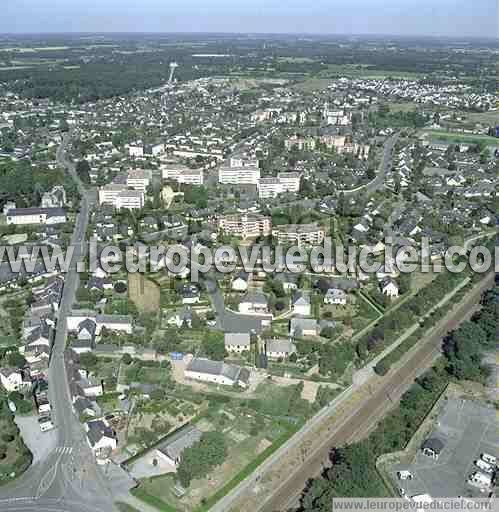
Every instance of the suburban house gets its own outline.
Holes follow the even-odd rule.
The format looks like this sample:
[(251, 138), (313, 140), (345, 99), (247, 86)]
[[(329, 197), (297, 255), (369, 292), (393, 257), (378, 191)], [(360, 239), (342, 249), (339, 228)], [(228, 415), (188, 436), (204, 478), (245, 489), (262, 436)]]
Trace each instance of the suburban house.
[(296, 348), (294, 344), (290, 340), (284, 339), (279, 339), (275, 340), (268, 340), (266, 344), (267, 347), (266, 354), (269, 359), (284, 359), (290, 356), (291, 354), (296, 352)]
[(381, 283), (381, 290), (383, 294), (389, 297), (393, 298), (398, 297), (399, 293), (399, 288), (397, 284), (394, 280), (390, 278), (385, 278)]
[[(90, 310), (73, 310), (66, 320), (68, 331), (78, 333), (81, 325), (85, 320), (91, 320), (96, 324), (96, 328), (95, 332), (96, 336), (100, 335), (103, 328), (112, 331), (124, 332), (128, 334), (131, 334), (133, 330), (132, 319), (129, 315), (100, 315)], [(90, 326), (87, 322), (85, 325)]]
[(38, 327), (31, 330), (24, 338), (25, 348), (32, 349), (38, 346), (43, 346), (50, 347), (52, 334), (52, 329), (50, 325), (43, 321)]
[(247, 314), (268, 314), (269, 310), (267, 300), (265, 296), (262, 292), (253, 291), (251, 292), (247, 292), (245, 296), (241, 300), (238, 307), (240, 313)]
[(298, 276), (295, 274), (282, 272), (284, 273), (279, 273), (275, 274), (274, 279), (282, 284), (283, 289), (286, 291), (293, 291), (298, 289)]
[(251, 339), (249, 333), (225, 333), (224, 342), (226, 351), (229, 352), (239, 353), (250, 350)]
[(95, 320), (96, 322), (96, 334), (99, 336), (103, 328), (106, 328), (107, 330), (124, 332), (131, 335), (133, 330), (132, 319), (129, 315), (97, 315)]
[(185, 327), (192, 328), (192, 311), (189, 306), (186, 306), (181, 309), (170, 314), (166, 321), (167, 324), (176, 326), (178, 328)]
[(324, 298), (324, 304), (337, 305), (347, 305), (347, 295), (345, 291), (341, 289), (335, 288), (328, 289)]
[(293, 298), (292, 304), (293, 312), (299, 315), (306, 316), (311, 316), (311, 308), (310, 297), (298, 291)]
[(96, 333), (97, 327), (96, 323), (91, 319), (85, 319), (78, 325), (77, 334), (77, 339), (81, 341), (94, 341)]
[(97, 420), (92, 420), (86, 423), (85, 427), (89, 444), (93, 452), (98, 457), (108, 456), (110, 452), (116, 449), (117, 445), (117, 441), (115, 433), (106, 420), (102, 419)]
[(290, 336), (302, 337), (307, 336), (317, 336), (319, 333), (319, 327), (318, 323), (316, 319), (310, 318), (295, 317), (290, 319), (290, 323), (289, 332)]
[(30, 384), (29, 382), (25, 382), (23, 378), (23, 374), (21, 370), (10, 368), (0, 368), (0, 381), (5, 390), (8, 392), (18, 391)]
[(248, 288), (249, 275), (245, 272), (240, 272), (233, 280), (231, 286), (232, 290), (240, 292), (246, 292)]
[(92, 377), (90, 377), (86, 371), (78, 368), (75, 380), (71, 384), (75, 392), (74, 395), (89, 397), (94, 397), (101, 396), (103, 392), (102, 382)]
[(155, 449), (155, 455), (159, 460), (163, 460), (176, 468), (180, 464), (182, 452), (187, 448), (190, 447), (200, 440), (202, 436), (202, 432), (192, 425), (189, 425), (180, 429), (170, 436)]
[(96, 412), (94, 408), (94, 403), (89, 398), (83, 397), (77, 397), (73, 404), (74, 411), (80, 416), (83, 415), (92, 417), (96, 417)]
[(198, 288), (194, 285), (184, 285), (180, 291), (180, 296), (181, 294), (183, 304), (197, 304), (200, 300), (200, 293)]
[(185, 368), (184, 376), (187, 378), (200, 381), (231, 386), (238, 385), (244, 388), (248, 385), (250, 373), (247, 369), (235, 365), (227, 364), (221, 361), (214, 361), (202, 358), (194, 358)]

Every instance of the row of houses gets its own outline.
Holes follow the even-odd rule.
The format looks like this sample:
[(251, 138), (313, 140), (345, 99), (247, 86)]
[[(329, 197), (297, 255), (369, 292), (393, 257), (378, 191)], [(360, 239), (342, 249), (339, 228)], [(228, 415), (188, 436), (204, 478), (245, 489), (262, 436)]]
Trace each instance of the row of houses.
[(57, 315), (63, 291), (64, 281), (61, 276), (54, 276), (41, 285), (32, 288), (32, 295), (31, 302), (22, 327), (22, 337), (21, 344), (18, 348), (19, 353), (24, 357), (26, 364), (21, 368), (0, 368), (0, 381), (4, 389), (8, 392), (18, 391), (24, 393), (33, 391), (35, 401), (39, 415), (39, 426), (42, 431), (50, 430), (53, 426), (50, 412), (51, 408), (46, 393), (38, 390), (47, 386), (49, 364)]

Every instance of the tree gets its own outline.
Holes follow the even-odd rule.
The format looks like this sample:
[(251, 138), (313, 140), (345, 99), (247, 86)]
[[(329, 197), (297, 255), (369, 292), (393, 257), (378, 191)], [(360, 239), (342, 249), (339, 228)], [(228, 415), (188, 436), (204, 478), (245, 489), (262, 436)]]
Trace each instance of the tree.
[(85, 368), (86, 370), (90, 370), (93, 368), (97, 365), (98, 359), (96, 355), (91, 352), (87, 352), (80, 354), (80, 362), (81, 366)]
[(123, 364), (128, 365), (130, 365), (131, 364), (133, 360), (130, 354), (126, 353), (122, 356), (122, 360)]
[(224, 339), (217, 333), (208, 333), (204, 339), (202, 343), (202, 347), (205, 354), (208, 358), (219, 361), (223, 360), (225, 356), (225, 346)]
[(27, 362), (25, 358), (20, 353), (16, 351), (13, 351), (8, 354), (7, 359), (9, 366), (16, 368), (23, 368), (26, 366)]
[(376, 365), (374, 369), (376, 373), (377, 374), (381, 376), (385, 375), (389, 370), (389, 366), (384, 359), (381, 359)]
[(227, 449), (225, 439), (223, 433), (216, 431), (204, 433), (199, 441), (198, 441), (191, 446), (183, 450), (181, 460), (177, 470), (177, 474), (181, 484), (185, 487), (189, 486), (192, 480), (206, 475), (213, 468), (223, 463), (227, 455)]
[(90, 179), (90, 171), (91, 169), (89, 164), (87, 160), (81, 160), (77, 162), (76, 167), (76, 172), (78, 176), (83, 183), (89, 184), (91, 180)]

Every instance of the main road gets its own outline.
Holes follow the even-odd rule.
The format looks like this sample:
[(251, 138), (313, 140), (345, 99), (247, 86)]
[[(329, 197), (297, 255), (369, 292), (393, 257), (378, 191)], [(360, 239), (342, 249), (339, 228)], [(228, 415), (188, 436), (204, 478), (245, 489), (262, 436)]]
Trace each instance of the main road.
[(64, 512), (108, 512), (114, 510), (113, 500), (108, 489), (104, 484), (104, 478), (94, 459), (81, 424), (73, 411), (64, 357), (67, 336), (66, 319), (74, 301), (78, 282), (77, 263), (83, 260), (86, 249), (85, 237), (88, 223), (89, 212), (94, 200), (77, 176), (75, 166), (67, 157), (66, 149), (71, 137), (67, 134), (57, 152), (57, 161), (74, 179), (81, 195), (80, 211), (77, 215), (71, 241), (74, 252), (69, 269), (66, 273), (49, 368), (49, 398), (52, 408), (52, 416), (57, 429), (57, 445), (47, 458), (30, 467), (20, 478), (0, 489), (0, 511)]

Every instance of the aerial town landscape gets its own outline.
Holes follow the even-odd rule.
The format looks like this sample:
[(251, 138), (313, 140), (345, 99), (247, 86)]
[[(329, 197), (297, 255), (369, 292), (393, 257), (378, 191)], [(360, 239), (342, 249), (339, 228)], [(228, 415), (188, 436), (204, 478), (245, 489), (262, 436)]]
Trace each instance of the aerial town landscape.
[[(431, 503), (443, 497), (495, 502), (498, 464), (497, 401), (498, 282), (496, 277), (499, 141), (498, 38), (447, 37), (197, 33), (65, 33), (16, 35), (0, 23), (0, 103), (0, 511), (77, 512), (330, 511), (334, 498), (400, 498), (412, 503)], [(342, 263), (351, 250), (369, 254), (370, 272), (359, 259)], [(402, 267), (417, 260), (410, 272)]]

